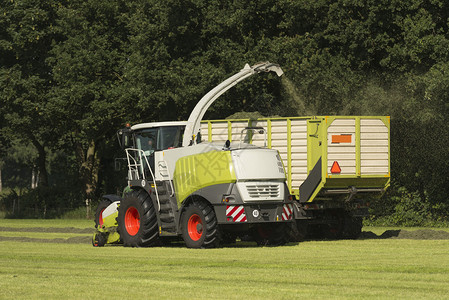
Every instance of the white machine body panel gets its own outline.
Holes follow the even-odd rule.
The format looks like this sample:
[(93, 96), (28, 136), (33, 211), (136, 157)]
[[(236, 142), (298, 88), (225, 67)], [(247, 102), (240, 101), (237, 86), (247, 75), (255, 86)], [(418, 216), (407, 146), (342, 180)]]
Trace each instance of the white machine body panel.
[(272, 201), (283, 201), (286, 192), (284, 183), (286, 179), (284, 167), (277, 150), (258, 148), (251, 148), (247, 149), (238, 149), (231, 152), (237, 180), (236, 184), (243, 202)]

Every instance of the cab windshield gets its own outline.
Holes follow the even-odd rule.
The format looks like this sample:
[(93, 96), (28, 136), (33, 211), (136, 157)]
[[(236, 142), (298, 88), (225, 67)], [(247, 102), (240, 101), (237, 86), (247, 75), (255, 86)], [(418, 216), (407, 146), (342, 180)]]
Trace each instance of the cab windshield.
[(146, 155), (151, 155), (155, 151), (166, 150), (164, 149), (180, 147), (182, 144), (182, 139), (184, 131), (184, 126), (167, 126), (165, 127), (159, 127), (140, 130), (135, 133), (136, 141), (136, 147), (144, 151)]

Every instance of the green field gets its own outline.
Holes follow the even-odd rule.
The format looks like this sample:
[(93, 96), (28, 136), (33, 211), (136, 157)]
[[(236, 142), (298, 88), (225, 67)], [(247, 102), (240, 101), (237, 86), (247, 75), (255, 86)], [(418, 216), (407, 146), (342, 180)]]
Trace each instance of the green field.
[[(405, 298), (449, 299), (449, 240), (418, 240), (397, 238), (332, 241), (310, 241), (279, 247), (257, 247), (251, 243), (238, 243), (234, 246), (208, 250), (185, 249), (181, 243), (170, 247), (144, 248), (126, 248), (119, 246), (95, 248), (90, 245), (90, 233), (80, 233), (82, 228), (93, 225), (92, 221), (56, 220), (47, 221), (31, 220), (0, 220), (0, 299), (32, 298), (39, 299), (58, 298), (93, 299), (125, 298), (180, 299), (194, 298), (209, 299), (266, 299), (317, 298), (321, 299), (336, 298)], [(61, 228), (68, 228), (67, 242), (61, 234)], [(368, 228), (377, 235), (376, 228)], [(33, 228), (38, 228), (34, 235)], [(42, 228), (48, 228), (46, 233)]]

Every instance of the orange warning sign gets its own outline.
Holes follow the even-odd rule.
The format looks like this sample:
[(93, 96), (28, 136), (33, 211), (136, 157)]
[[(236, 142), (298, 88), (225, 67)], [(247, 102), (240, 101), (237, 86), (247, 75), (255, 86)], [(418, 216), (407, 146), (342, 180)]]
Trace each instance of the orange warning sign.
[(331, 173), (333, 174), (337, 174), (341, 173), (341, 169), (337, 161), (334, 161), (332, 166), (331, 169)]
[(352, 135), (350, 134), (341, 134), (339, 135), (332, 135), (332, 143), (351, 143), (352, 141)]

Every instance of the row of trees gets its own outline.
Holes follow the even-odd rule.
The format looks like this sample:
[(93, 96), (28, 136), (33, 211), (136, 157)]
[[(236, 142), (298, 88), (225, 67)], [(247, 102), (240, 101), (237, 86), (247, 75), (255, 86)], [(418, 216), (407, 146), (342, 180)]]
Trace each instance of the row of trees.
[[(296, 0), (222, 1), (213, 0), (167, 1), (145, 0), (123, 1), (87, 0), (7, 0), (0, 3), (0, 167), (3, 177), (3, 186), (29, 185), (33, 168), (38, 176), (40, 189), (64, 189), (57, 195), (70, 195), (73, 205), (81, 205), (85, 199), (95, 199), (103, 192), (115, 192), (115, 186), (122, 184), (113, 173), (111, 165), (118, 150), (114, 140), (115, 131), (128, 122), (164, 120), (185, 120), (200, 97), (225, 78), (249, 63), (267, 60), (280, 63), (286, 76), (280, 81), (269, 75), (250, 79), (230, 91), (211, 107), (206, 118), (224, 118), (238, 111), (257, 111), (266, 116), (355, 114), (366, 115), (391, 115), (393, 192), (404, 191), (414, 193), (436, 216), (448, 211), (449, 173), (448, 150), (449, 122), (449, 3), (442, 0), (370, 1), (354, 0), (314, 1)], [(27, 176), (17, 173), (18, 166), (27, 167)]]

